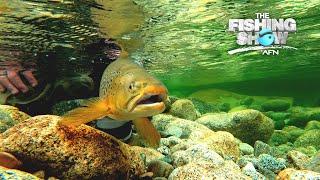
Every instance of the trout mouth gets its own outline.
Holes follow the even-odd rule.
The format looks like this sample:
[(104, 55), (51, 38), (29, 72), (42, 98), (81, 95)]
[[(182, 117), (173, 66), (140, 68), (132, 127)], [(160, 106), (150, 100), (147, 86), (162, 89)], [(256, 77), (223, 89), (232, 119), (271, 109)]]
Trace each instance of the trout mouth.
[(138, 106), (139, 105), (151, 105), (157, 103), (164, 102), (165, 95), (163, 94), (148, 94), (143, 96), (137, 101), (136, 105)]
[(165, 99), (166, 101), (167, 95), (163, 93), (148, 93), (141, 95), (134, 98), (128, 106), (130, 112), (142, 110), (154, 111), (158, 111), (158, 109), (161, 109), (165, 107), (164, 103)]
[(163, 112), (165, 108), (165, 102), (167, 98), (167, 92), (168, 92), (166, 88), (160, 84), (161, 85), (150, 85), (141, 90), (142, 92), (131, 99), (127, 106), (127, 110), (131, 113), (138, 114), (142, 117), (145, 117), (154, 115)]

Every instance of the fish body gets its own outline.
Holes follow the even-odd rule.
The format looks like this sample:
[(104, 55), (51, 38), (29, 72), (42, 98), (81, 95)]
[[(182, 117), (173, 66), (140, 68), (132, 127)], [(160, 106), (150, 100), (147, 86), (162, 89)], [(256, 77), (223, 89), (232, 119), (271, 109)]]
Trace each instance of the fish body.
[(165, 109), (165, 104), (164, 102), (167, 98), (167, 88), (157, 79), (150, 74), (144, 69), (129, 59), (127, 55), (122, 54), (119, 59), (110, 64), (105, 70), (102, 77), (99, 94), (99, 98), (96, 98), (88, 103), (86, 107), (76, 108), (65, 115), (60, 122), (61, 125), (76, 126), (89, 122), (93, 120), (103, 118), (107, 116), (115, 120), (124, 121), (132, 120), (139, 134), (152, 146), (157, 146), (160, 140), (160, 136), (147, 117), (162, 113)]

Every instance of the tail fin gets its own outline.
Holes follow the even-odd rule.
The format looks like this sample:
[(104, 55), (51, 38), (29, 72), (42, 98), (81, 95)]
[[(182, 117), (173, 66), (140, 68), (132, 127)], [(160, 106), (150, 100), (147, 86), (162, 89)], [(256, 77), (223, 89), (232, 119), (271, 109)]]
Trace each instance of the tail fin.
[(137, 131), (140, 136), (146, 140), (148, 144), (152, 147), (158, 147), (159, 145), (160, 139), (161, 137), (159, 133), (153, 125), (148, 118), (138, 118), (140, 119), (133, 120), (133, 124), (134, 124)]
[(87, 123), (96, 119), (101, 118), (106, 116), (110, 114), (110, 109), (107, 104), (104, 100), (98, 99), (99, 100), (95, 100), (88, 102), (86, 107), (80, 107), (73, 110), (72, 110), (63, 116), (62, 115), (62, 119), (59, 122), (60, 125), (73, 126), (79, 126), (79, 125)]

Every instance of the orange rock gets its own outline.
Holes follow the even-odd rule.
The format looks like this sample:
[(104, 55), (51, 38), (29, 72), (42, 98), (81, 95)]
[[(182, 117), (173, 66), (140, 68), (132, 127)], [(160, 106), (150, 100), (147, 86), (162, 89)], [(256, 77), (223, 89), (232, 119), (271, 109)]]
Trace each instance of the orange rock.
[(299, 180), (316, 179), (320, 179), (320, 173), (318, 173), (313, 171), (305, 170), (297, 170), (292, 168), (289, 168), (285, 169), (278, 173), (277, 180)]
[(44, 115), (40, 116), (36, 116), (16, 125), (0, 135), (0, 151), (4, 151), (12, 154), (24, 163), (23, 166), (24, 169), (45, 170), (46, 175), (57, 177), (63, 179), (90, 179), (94, 178), (117, 179), (124, 179), (141, 175), (145, 172), (145, 166), (142, 159), (139, 154), (132, 150), (130, 146), (103, 132), (88, 126), (82, 125), (77, 128), (70, 128), (59, 126), (58, 123), (61, 117), (50, 115)]

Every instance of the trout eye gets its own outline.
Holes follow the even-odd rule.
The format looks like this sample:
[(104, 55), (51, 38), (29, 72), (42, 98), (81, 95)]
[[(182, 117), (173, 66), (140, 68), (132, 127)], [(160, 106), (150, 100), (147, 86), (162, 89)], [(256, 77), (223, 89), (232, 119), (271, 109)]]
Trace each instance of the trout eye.
[(134, 87), (133, 83), (130, 83), (129, 88), (129, 90), (133, 90), (133, 86)]

